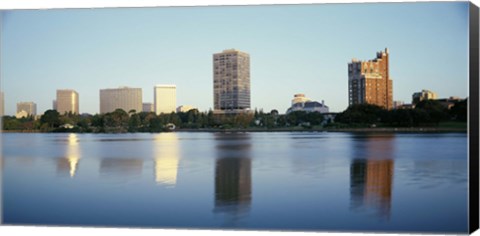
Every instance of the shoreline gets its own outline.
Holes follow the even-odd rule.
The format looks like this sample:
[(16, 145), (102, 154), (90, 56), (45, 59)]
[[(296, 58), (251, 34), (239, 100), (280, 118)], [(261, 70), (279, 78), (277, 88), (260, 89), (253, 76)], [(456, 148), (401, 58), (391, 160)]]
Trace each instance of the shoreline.
[(407, 128), (398, 128), (387, 128), (333, 128), (311, 129), (265, 129), (261, 128), (251, 129), (181, 129), (173, 131), (175, 132), (373, 132), (398, 132), (427, 133), (436, 132), (440, 133), (457, 132), (462, 133), (466, 133), (469, 131), (467, 129), (459, 128), (443, 128), (429, 127)]
[[(220, 133), (243, 132), (355, 132), (378, 133), (453, 133), (468, 133), (468, 129), (460, 128), (450, 128), (428, 127), (408, 127), (410, 128), (402, 127), (378, 127), (376, 128), (317, 128), (307, 129), (291, 128), (269, 129), (264, 128), (228, 129), (209, 128), (189, 129), (188, 128), (182, 129), (178, 129), (170, 132), (205, 132)], [(78, 133), (76, 132), (45, 132), (38, 130), (2, 130), (1, 133)], [(114, 133), (102, 132), (97, 134), (116, 134)], [(131, 132), (134, 133), (155, 133), (153, 132)]]

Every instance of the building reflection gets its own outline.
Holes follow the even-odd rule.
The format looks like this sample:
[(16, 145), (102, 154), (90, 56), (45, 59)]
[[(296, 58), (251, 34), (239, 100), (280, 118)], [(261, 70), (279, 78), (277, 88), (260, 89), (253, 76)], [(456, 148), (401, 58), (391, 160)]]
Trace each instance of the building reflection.
[(100, 173), (108, 176), (111, 175), (116, 175), (124, 177), (139, 175), (142, 173), (143, 163), (143, 159), (131, 158), (105, 158), (101, 160), (100, 167)]
[(76, 174), (80, 158), (80, 151), (79, 142), (77, 134), (71, 133), (70, 133), (68, 137), (67, 142), (65, 154), (66, 155), (62, 158), (57, 159), (57, 172), (60, 173), (68, 173), (71, 178), (73, 178)]
[(249, 133), (231, 133), (227, 134), (219, 133), (214, 135), (216, 142), (217, 158), (215, 166), (215, 204), (214, 213), (226, 213), (234, 218), (227, 218), (229, 225), (234, 225), (243, 215), (249, 211), (252, 199), (251, 160), (250, 154), (251, 148), (251, 142)]
[(355, 150), (359, 154), (352, 160), (350, 170), (350, 183), (351, 205), (352, 209), (360, 209), (364, 207), (373, 210), (375, 214), (382, 218), (389, 218), (390, 216), (393, 181), (394, 163), (392, 155), (394, 146), (393, 143), (394, 138), (393, 134), (374, 135), (370, 134), (369, 135), (355, 139), (357, 143)]
[(178, 169), (180, 156), (178, 151), (180, 150), (178, 136), (176, 133), (162, 133), (155, 136), (154, 149), (154, 162), (155, 170), (154, 168), (155, 181), (157, 184), (162, 185), (169, 187), (174, 187), (177, 182)]

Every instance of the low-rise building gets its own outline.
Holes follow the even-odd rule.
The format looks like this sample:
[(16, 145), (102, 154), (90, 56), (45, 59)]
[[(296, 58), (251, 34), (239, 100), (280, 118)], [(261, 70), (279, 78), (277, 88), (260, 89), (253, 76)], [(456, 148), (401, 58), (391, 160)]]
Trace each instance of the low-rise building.
[(17, 110), (16, 117), (22, 117), (35, 116), (37, 113), (37, 105), (33, 102), (20, 102), (18, 103), (17, 104)]
[(437, 94), (434, 92), (427, 90), (423, 89), (422, 91), (413, 93), (412, 98), (412, 104), (416, 104), (422, 101), (427, 100), (432, 100), (437, 99)]
[(436, 101), (440, 102), (441, 105), (448, 109), (451, 109), (455, 104), (456, 103), (466, 99), (463, 99), (459, 97), (452, 96), (448, 98), (438, 99), (436, 99)]
[(323, 99), (321, 103), (316, 101), (313, 101), (307, 98), (306, 98), (304, 94), (295, 94), (293, 100), (292, 98), (292, 103), (291, 107), (287, 110), (287, 114), (291, 112), (298, 111), (312, 112), (327, 113), (329, 112), (329, 108), (325, 104)]
[(393, 109), (399, 109), (403, 104), (404, 106), (404, 102), (402, 101), (393, 101)]
[(27, 111), (23, 110), (20, 110), (22, 111), (16, 113), (15, 117), (18, 119), (28, 117), (29, 115)]
[(187, 112), (194, 109), (198, 109), (194, 107), (189, 105), (183, 105), (176, 108), (176, 110), (177, 114), (179, 112)]

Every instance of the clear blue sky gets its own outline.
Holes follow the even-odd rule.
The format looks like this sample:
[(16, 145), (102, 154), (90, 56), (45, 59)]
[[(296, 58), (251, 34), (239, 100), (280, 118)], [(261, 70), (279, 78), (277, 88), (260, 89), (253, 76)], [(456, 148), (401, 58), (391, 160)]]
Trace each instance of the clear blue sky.
[(153, 85), (158, 84), (177, 84), (177, 105), (193, 105), (203, 111), (213, 107), (212, 54), (226, 49), (235, 48), (249, 53), (251, 58), (251, 107), (265, 110), (278, 109), (282, 114), (289, 106), (294, 93), (302, 93), (314, 100), (324, 100), (333, 112), (343, 111), (348, 105), (348, 82), (347, 63), (353, 58), (364, 60), (373, 59), (378, 51), (388, 47), (390, 52), (390, 75), (393, 79), (394, 99), (410, 102), (412, 93), (424, 89), (435, 91), (441, 97), (455, 96), (466, 97), (468, 93), (468, 4), (461, 2), (438, 3), (329, 4), (276, 6), (196, 7), (81, 9), (47, 10), (18, 10), (3, 12), (1, 39), (1, 57), (2, 89), (5, 93), (6, 114), (13, 115), (16, 111), (16, 103), (22, 101), (35, 101), (39, 114), (51, 108), (56, 89), (69, 88), (80, 93), (80, 113), (99, 113), (99, 89), (126, 86), (143, 88), (143, 102), (153, 102)]

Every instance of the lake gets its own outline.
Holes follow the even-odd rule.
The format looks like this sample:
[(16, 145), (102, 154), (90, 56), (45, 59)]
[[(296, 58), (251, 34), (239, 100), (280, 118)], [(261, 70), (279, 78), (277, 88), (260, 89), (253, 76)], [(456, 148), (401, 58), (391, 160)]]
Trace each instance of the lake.
[(5, 224), (20, 225), (51, 225), (215, 229), (255, 229), (314, 231), (427, 232), (466, 233), (468, 228), (467, 209), (468, 180), (467, 143), (468, 139), (466, 133), (353, 133), (305, 132), (226, 133), (175, 132), (154, 134), (83, 134), (3, 133), (2, 141), (3, 220)]

